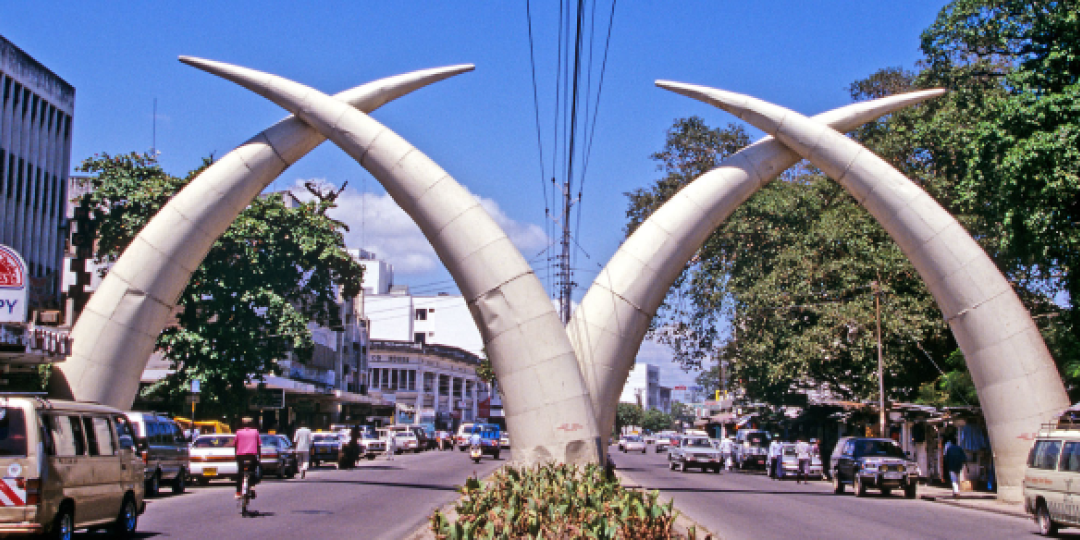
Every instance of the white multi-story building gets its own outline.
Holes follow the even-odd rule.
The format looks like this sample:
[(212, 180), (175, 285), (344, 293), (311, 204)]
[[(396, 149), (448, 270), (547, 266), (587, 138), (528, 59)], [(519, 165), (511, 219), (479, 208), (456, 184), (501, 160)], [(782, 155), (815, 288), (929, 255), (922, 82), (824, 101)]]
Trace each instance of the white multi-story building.
[(30, 282), (29, 309), (60, 309), (61, 280), (63, 272), (63, 254), (66, 244), (64, 215), (72, 139), (72, 123), (75, 101), (75, 88), (0, 35), (0, 243), (11, 247), (21, 254), (26, 263)]
[(441, 345), (462, 349), (478, 356), (483, 356), (483, 342), (463, 296), (444, 293), (421, 295), (411, 294), (407, 286), (394, 285), (393, 266), (375, 258), (374, 254), (361, 250), (349, 250), (364, 268), (363, 305), (363, 315), (368, 321), (370, 339), (375, 340)]
[(620, 398), (620, 402), (638, 404), (645, 410), (657, 409), (666, 413), (670, 412), (671, 396), (671, 389), (660, 385), (660, 373), (658, 367), (650, 364), (636, 363), (629, 375)]
[[(393, 265), (364, 250), (350, 250), (354, 257), (364, 266), (363, 313), (371, 341), (369, 352), (370, 388), (385, 400), (395, 403), (395, 423), (420, 424), (447, 429), (460, 422), (497, 416), (499, 411), (493, 410), (487, 385), (475, 374), (483, 354), (483, 341), (462, 296), (443, 293), (431, 295), (412, 295), (407, 286), (394, 285)], [(486, 414), (480, 415), (482, 403)]]

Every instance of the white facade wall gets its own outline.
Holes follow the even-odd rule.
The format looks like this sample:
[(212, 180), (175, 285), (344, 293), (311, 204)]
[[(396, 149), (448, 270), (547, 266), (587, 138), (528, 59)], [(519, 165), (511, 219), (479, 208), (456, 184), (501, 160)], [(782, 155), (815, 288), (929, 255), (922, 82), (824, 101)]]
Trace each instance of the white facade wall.
[[(362, 252), (372, 259), (358, 258), (359, 262), (365, 267), (364, 306), (363, 316), (369, 320), (370, 339), (405, 342), (421, 342), (429, 344), (455, 347), (483, 357), (483, 341), (463, 296), (445, 294), (416, 296), (403, 292), (389, 293), (393, 284), (393, 266), (383, 261), (375, 260), (370, 253)], [(372, 295), (371, 290), (381, 291)]]

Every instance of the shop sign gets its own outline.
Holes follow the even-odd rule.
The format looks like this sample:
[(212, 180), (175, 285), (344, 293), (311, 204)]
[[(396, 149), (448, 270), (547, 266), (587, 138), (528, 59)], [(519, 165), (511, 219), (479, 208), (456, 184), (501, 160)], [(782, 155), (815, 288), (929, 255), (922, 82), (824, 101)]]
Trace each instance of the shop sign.
[(14, 250), (4, 245), (0, 245), (0, 323), (25, 323), (27, 315), (28, 285), (26, 266), (21, 256)]
[(277, 389), (263, 388), (257, 390), (253, 396), (250, 405), (259, 409), (280, 409), (284, 408), (284, 389)]

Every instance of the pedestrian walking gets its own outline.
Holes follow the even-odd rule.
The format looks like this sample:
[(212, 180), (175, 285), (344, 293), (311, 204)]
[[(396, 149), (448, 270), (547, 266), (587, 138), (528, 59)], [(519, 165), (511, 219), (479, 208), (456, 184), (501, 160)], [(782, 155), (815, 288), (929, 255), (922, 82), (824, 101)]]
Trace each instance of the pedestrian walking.
[(726, 470), (731, 471), (734, 467), (734, 459), (733, 455), (735, 447), (734, 441), (729, 437), (723, 440), (720, 445), (720, 449), (725, 463)]
[(312, 431), (303, 424), (301, 426), (294, 434), (293, 440), (295, 445), (295, 450), (297, 462), (300, 469), (300, 477), (304, 480), (310, 461), (310, 454), (312, 443)]
[(782, 444), (778, 438), (773, 438), (773, 439), (768, 448), (768, 476), (775, 480), (779, 478), (779, 467), (782, 460)]
[(393, 460), (396, 452), (396, 438), (394, 432), (388, 432), (388, 436), (386, 448), (387, 448), (387, 456), (388, 460)]
[(807, 483), (808, 472), (811, 459), (811, 446), (800, 437), (796, 443), (795, 450), (798, 462), (797, 483)]
[(958, 497), (960, 477), (966, 462), (966, 452), (951, 438), (947, 440), (944, 453), (944, 459), (945, 467), (950, 479), (954, 498)]

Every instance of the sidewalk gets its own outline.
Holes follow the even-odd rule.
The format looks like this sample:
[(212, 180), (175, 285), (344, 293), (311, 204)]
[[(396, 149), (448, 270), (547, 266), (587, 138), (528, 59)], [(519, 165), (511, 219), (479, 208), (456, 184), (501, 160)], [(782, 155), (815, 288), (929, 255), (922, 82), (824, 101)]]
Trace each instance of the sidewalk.
[(1022, 503), (1008, 503), (998, 500), (995, 493), (973, 491), (969, 492), (960, 492), (955, 499), (950, 488), (941, 486), (925, 485), (919, 485), (920, 498), (928, 501), (1001, 514), (1026, 519), (1032, 518), (1025, 512)]

